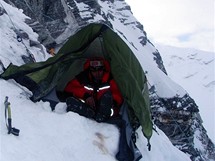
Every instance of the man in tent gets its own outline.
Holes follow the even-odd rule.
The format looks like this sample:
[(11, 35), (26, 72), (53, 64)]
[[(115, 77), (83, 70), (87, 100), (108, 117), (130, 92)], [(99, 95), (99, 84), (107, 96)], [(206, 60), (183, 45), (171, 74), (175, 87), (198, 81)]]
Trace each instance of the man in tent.
[[(7, 80), (12, 79), (29, 89), (32, 93), (31, 100), (35, 102), (42, 100), (49, 101), (54, 110), (55, 105), (59, 102), (65, 102), (64, 91), (65, 87), (68, 81), (78, 74), (81, 69), (79, 64), (83, 64), (85, 59), (94, 56), (104, 57), (108, 59), (111, 65), (111, 72), (124, 98), (122, 106), (120, 106), (120, 101), (115, 96), (112, 90), (111, 94), (111, 75), (107, 81), (107, 85), (109, 82), (110, 88), (104, 85), (104, 87), (109, 89), (104, 100), (102, 94), (92, 100), (85, 95), (80, 96), (86, 103), (82, 105), (87, 105), (91, 108), (82, 108), (92, 111), (91, 118), (96, 119), (100, 122), (107, 122), (111, 123), (111, 120), (118, 118), (126, 122), (126, 130), (127, 144), (133, 150), (134, 159), (130, 159), (129, 161), (136, 161), (141, 158), (141, 153), (137, 155), (136, 147), (132, 137), (135, 131), (140, 125), (142, 131), (148, 142), (148, 149), (151, 150), (150, 140), (152, 133), (152, 125), (150, 110), (150, 105), (149, 92), (147, 84), (147, 80), (143, 69), (135, 54), (129, 47), (113, 29), (103, 24), (96, 24), (92, 23), (77, 31), (77, 33), (71, 36), (54, 57), (51, 57), (45, 61), (25, 64), (21, 66), (10, 64), (0, 76), (0, 78)], [(112, 104), (115, 106), (107, 106), (111, 108), (97, 108), (103, 106), (98, 106), (100, 102), (104, 102), (107, 104)], [(72, 98), (67, 100), (68, 105), (77, 100)], [(104, 63), (103, 78), (107, 73), (105, 64), (105, 60)], [(82, 86), (85, 80), (93, 80), (92, 72), (91, 74), (90, 79), (83, 78)], [(88, 86), (81, 89), (85, 91), (87, 87), (89, 94), (92, 88)], [(70, 96), (79, 98), (70, 91)], [(77, 109), (70, 106), (67, 111)], [(120, 117), (117, 116), (119, 108), (120, 107)], [(107, 72), (110, 74), (110, 68)], [(102, 86), (106, 83), (102, 82)], [(102, 114), (99, 117), (98, 113)], [(99, 91), (103, 90), (101, 87)], [(119, 89), (114, 87), (113, 89)], [(88, 72), (90, 72), (88, 67)]]
[(122, 104), (123, 100), (122, 96), (116, 84), (111, 75), (110, 71), (110, 67), (109, 63), (105, 60), (100, 58), (95, 58), (87, 60), (84, 66), (84, 71), (79, 74), (72, 80), (68, 83), (64, 90), (64, 91), (72, 96), (66, 101), (68, 106), (67, 111), (73, 111), (79, 113), (79, 114), (90, 118), (94, 118), (96, 121), (101, 122), (105, 121), (111, 117), (115, 117), (119, 115), (119, 109)]
[(77, 113), (83, 116), (94, 119), (98, 122), (105, 122), (117, 125), (120, 129), (121, 137), (120, 135), (119, 151), (116, 157), (119, 161), (129, 161), (133, 160), (133, 155), (126, 141), (125, 126), (126, 128), (125, 122), (121, 119), (119, 114), (120, 108), (123, 102), (123, 98), (110, 72), (110, 67), (109, 62), (101, 58), (92, 58), (88, 59), (84, 65), (84, 70), (66, 85), (64, 91), (72, 97), (66, 99), (67, 107), (67, 111), (72, 111)]

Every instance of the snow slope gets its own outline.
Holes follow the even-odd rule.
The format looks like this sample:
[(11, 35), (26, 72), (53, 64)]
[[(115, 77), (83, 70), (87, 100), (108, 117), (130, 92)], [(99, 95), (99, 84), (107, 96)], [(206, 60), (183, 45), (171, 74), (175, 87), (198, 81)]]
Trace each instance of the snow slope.
[(199, 108), (200, 112), (203, 122), (203, 124), (206, 129), (209, 136), (215, 144), (215, 53), (192, 49), (184, 48), (178, 48), (169, 46), (159, 45), (157, 44), (156, 46), (159, 51), (161, 55), (166, 69), (169, 77), (183, 87), (195, 101)]
[[(20, 136), (17, 137), (12, 135), (8, 135), (5, 125), (4, 114), (4, 108), (1, 108), (1, 130), (0, 134), (1, 138), (1, 160), (8, 161), (36, 161), (40, 160), (49, 161), (81, 161), (85, 160), (92, 161), (98, 160), (107, 161), (115, 161), (114, 157), (117, 152), (117, 147), (119, 135), (118, 129), (115, 126), (103, 123), (98, 123), (80, 116), (77, 114), (70, 112), (65, 114), (65, 103), (58, 104), (56, 112), (51, 112), (50, 105), (46, 102), (42, 102), (34, 103), (28, 99), (28, 94), (26, 97), (26, 92), (12, 81), (0, 80), (0, 84), (2, 93), (0, 97), (1, 103), (1, 107), (3, 107), (3, 101), (6, 95), (9, 96), (9, 101), (11, 102), (13, 126), (20, 129)], [(174, 160), (181, 161), (188, 161), (190, 158), (173, 146), (169, 140), (162, 131), (158, 130), (159, 134), (154, 133), (151, 141), (152, 149), (149, 153), (146, 146), (147, 142), (139, 129), (138, 134), (139, 137), (137, 143), (143, 155), (142, 161), (144, 160), (157, 161), (157, 160), (164, 161), (170, 161)], [(101, 133), (103, 137), (98, 137)], [(101, 149), (100, 145), (105, 145)]]

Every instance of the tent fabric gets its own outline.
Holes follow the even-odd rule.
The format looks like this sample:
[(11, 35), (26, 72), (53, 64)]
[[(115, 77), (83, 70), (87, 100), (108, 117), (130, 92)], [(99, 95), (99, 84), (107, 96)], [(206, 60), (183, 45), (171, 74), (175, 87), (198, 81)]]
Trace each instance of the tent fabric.
[(137, 117), (141, 125), (144, 136), (149, 140), (152, 135), (152, 123), (150, 114), (149, 93), (148, 94), (147, 80), (143, 70), (139, 62), (132, 51), (120, 37), (120, 36), (107, 26), (102, 24), (91, 24), (81, 29), (75, 34), (69, 38), (56, 55), (43, 62), (30, 63), (20, 66), (16, 66), (12, 64), (2, 73), (0, 77), (4, 79), (14, 79), (22, 85), (27, 86), (29, 83), (34, 85), (28, 85), (33, 94), (31, 99), (34, 101), (38, 101), (44, 97), (55, 88), (59, 91), (63, 91), (65, 84), (81, 71), (83, 70), (83, 65), (87, 58), (98, 56), (105, 58), (110, 62), (112, 74), (125, 100), (128, 104), (130, 109), (130, 114), (133, 110), (135, 116)]

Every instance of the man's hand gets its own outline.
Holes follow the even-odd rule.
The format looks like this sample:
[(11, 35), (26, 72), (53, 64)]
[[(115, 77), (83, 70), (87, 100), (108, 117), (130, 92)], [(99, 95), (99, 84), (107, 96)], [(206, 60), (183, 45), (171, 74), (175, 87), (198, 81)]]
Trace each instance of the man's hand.
[(85, 101), (85, 103), (89, 105), (90, 107), (95, 108), (95, 102), (93, 97), (91, 96), (92, 97), (88, 97)]

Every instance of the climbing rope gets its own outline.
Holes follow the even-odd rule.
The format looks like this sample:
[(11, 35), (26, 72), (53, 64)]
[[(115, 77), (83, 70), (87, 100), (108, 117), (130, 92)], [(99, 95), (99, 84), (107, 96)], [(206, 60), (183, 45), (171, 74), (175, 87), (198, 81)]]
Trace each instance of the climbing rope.
[[(35, 13), (37, 12), (33, 11), (33, 10), (30, 6), (26, 0), (22, 0), (26, 3), (24, 3), (20, 1), (20, 3), (21, 3), (27, 6), (34, 16), (37, 21), (39, 22), (39, 19), (38, 21), (37, 17)], [(51, 20), (55, 20), (49, 16), (45, 15), (47, 14), (39, 13), (41, 14), (50, 19)]]
[[(38, 18), (37, 19), (38, 15), (34, 14), (37, 12), (33, 10), (31, 6), (30, 6), (26, 0), (21, 0), (25, 2), (21, 2), (21, 1), (19, 2), (27, 6), (27, 8), (31, 11), (34, 16), (35, 19), (39, 22), (40, 22)], [(55, 21), (55, 19), (54, 19), (46, 14), (45, 14), (41, 12), (40, 14), (49, 19), (53, 21)], [(72, 28), (67, 26), (67, 29), (70, 29), (71, 31), (75, 29)], [(68, 5), (68, 2), (65, 0), (63, 0), (66, 5)]]
[(4, 7), (1, 2), (0, 3), (2, 7), (5, 11), (13, 27), (15, 34), (16, 32), (17, 37), (17, 41), (23, 44), (29, 57), (30, 57), (31, 61), (36, 62), (36, 61), (33, 54), (32, 54), (28, 48), (25, 44), (22, 39), (22, 37), (19, 31), (13, 22), (7, 11)]

